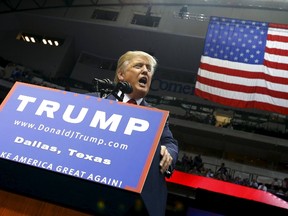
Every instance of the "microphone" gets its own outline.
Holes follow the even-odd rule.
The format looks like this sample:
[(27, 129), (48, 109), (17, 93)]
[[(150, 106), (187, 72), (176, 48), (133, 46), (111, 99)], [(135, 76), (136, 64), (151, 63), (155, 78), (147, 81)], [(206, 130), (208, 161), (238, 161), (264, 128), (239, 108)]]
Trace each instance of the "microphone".
[(111, 90), (115, 88), (115, 86), (112, 82), (111, 80), (107, 79), (103, 79), (103, 80), (95, 78), (93, 80), (96, 86), (97, 90), (106, 89)]
[(133, 89), (131, 85), (129, 84), (131, 83), (129, 83), (125, 81), (126, 82), (118, 82), (116, 85), (116, 89), (120, 90), (124, 93), (129, 94), (133, 92)]
[(108, 79), (103, 79), (103, 80), (95, 78), (94, 79), (95, 84), (96, 82), (96, 86), (97, 90), (107, 90), (116, 91), (120, 90), (124, 93), (128, 94), (132, 93), (133, 89), (129, 82), (125, 82), (127, 81), (123, 82), (121, 81), (117, 83), (115, 83)]

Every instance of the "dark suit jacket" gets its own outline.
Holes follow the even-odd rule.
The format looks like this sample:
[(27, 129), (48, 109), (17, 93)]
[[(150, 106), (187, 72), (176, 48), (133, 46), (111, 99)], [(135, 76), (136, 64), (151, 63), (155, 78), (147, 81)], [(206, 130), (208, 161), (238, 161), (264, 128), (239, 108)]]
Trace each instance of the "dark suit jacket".
[[(159, 145), (158, 145), (147, 177), (141, 194), (144, 203), (148, 211), (150, 216), (165, 216), (167, 197), (167, 187), (164, 174), (161, 173), (159, 164), (160, 164), (161, 157), (160, 153), (161, 145), (165, 145), (170, 154), (173, 158), (173, 163), (171, 166), (173, 170), (178, 159), (178, 143), (173, 137), (172, 133), (169, 128), (169, 122), (167, 121), (163, 130), (160, 140)], [(140, 105), (143, 106), (151, 106), (143, 99)], [(117, 99), (111, 95), (106, 99), (115, 100)], [(94, 94), (89, 94), (92, 95)]]

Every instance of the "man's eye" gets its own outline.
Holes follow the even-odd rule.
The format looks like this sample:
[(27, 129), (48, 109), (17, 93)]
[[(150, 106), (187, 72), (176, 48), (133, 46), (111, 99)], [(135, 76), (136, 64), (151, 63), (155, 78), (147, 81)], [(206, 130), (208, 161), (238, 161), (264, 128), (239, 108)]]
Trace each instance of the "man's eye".
[(138, 64), (133, 67), (140, 68), (143, 66)]
[[(136, 64), (134, 67), (138, 69), (142, 68), (144, 65), (145, 64)], [(152, 71), (151, 66), (150, 65), (146, 65), (147, 70), (150, 72)]]

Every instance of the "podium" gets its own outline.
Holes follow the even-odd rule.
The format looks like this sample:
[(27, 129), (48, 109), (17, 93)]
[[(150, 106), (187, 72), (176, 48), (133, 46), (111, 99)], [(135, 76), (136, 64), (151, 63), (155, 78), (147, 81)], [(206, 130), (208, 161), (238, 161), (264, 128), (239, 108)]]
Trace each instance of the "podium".
[(166, 111), (147, 108), (139, 108), (134, 106), (76, 94), (18, 82), (13, 87), (1, 105), (0, 114), (1, 119), (0, 128), (1, 143), (0, 148), (0, 187), (5, 190), (43, 201), (69, 208), (85, 213), (95, 215), (147, 215), (156, 216), (165, 215), (166, 199), (167, 192), (165, 177), (159, 172), (160, 150), (158, 143), (168, 115)]
[[(121, 189), (116, 189), (112, 187), (75, 178), (51, 172), (4, 160), (0, 160), (0, 167), (1, 171), (0, 175), (1, 183), (1, 188), (8, 191), (19, 194), (39, 200), (59, 205), (65, 207), (74, 209), (81, 212), (93, 215), (158, 215), (159, 210), (155, 209), (155, 206), (151, 206), (152, 202), (157, 203), (153, 198), (157, 198), (149, 195), (143, 198), (141, 194), (131, 192)], [(145, 191), (145, 185), (143, 193), (150, 193)], [(153, 190), (157, 191), (158, 190), (155, 186)], [(166, 205), (161, 208), (165, 209)]]

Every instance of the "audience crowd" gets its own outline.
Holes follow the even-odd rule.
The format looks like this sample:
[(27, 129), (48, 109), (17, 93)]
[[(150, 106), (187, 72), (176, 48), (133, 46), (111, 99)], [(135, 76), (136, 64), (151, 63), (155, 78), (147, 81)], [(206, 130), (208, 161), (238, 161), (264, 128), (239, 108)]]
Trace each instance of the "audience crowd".
[(181, 159), (178, 160), (176, 169), (180, 171), (203, 176), (233, 183), (253, 188), (270, 192), (288, 201), (288, 177), (281, 180), (275, 177), (270, 183), (258, 181), (257, 179), (242, 178), (239, 176), (234, 176), (230, 173), (233, 173), (231, 169), (225, 165), (224, 161), (220, 165), (216, 166), (214, 170), (205, 167), (205, 162), (202, 161), (201, 154), (196, 154), (194, 158), (190, 154), (190, 156), (184, 153)]

